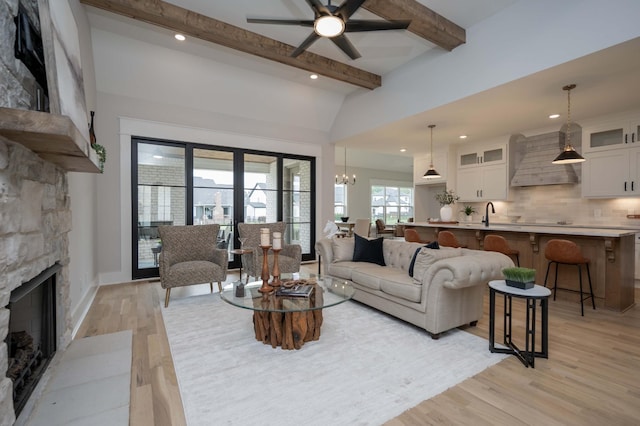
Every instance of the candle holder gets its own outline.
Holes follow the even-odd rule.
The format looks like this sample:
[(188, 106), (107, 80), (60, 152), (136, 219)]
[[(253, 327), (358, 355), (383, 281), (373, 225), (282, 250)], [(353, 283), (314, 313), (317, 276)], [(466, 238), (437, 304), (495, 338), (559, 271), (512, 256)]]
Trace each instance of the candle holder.
[(264, 293), (270, 293), (274, 288), (268, 283), (270, 276), (269, 272), (268, 259), (268, 252), (271, 247), (270, 245), (264, 246), (260, 245), (263, 251), (262, 274), (261, 272), (262, 286), (258, 290), (259, 292)]
[(273, 278), (270, 284), (271, 284), (272, 287), (279, 287), (281, 284), (279, 266), (278, 256), (281, 249), (273, 249), (274, 254), (273, 273)]

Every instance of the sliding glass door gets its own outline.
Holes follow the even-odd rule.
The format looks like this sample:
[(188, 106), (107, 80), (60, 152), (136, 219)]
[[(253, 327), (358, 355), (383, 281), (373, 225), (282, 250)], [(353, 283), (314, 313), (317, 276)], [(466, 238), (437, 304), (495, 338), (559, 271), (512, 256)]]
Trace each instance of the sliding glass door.
[(133, 153), (136, 160), (134, 164), (135, 186), (135, 201), (132, 205), (134, 213), (133, 240), (133, 262), (134, 278), (143, 278), (145, 274), (140, 275), (139, 271), (154, 271), (157, 276), (158, 258), (161, 248), (161, 244), (158, 229), (159, 225), (183, 225), (187, 223), (186, 216), (186, 172), (185, 147), (163, 144), (138, 143)]
[[(231, 250), (238, 247), (236, 224), (240, 222), (259, 223), (282, 221), (286, 222), (285, 243), (301, 244), (304, 260), (314, 260), (315, 222), (314, 192), (315, 159), (279, 153), (267, 153), (245, 150), (139, 138), (133, 137), (132, 142), (132, 226), (133, 279), (158, 276), (158, 260), (161, 244), (157, 228), (161, 225), (183, 225), (220, 224), (217, 247)], [(229, 253), (229, 268), (238, 267), (240, 260)]]

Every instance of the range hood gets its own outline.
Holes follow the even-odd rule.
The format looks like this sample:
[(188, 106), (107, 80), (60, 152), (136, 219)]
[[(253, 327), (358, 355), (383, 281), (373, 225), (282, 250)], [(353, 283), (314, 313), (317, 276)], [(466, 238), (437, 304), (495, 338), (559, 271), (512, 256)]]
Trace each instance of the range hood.
[[(577, 167), (581, 165), (570, 164), (562, 165), (552, 164), (553, 159), (563, 150), (565, 142), (565, 132), (558, 131), (522, 138), (516, 145), (516, 162), (520, 159), (519, 163), (516, 163), (516, 171), (511, 180), (511, 185), (516, 187), (545, 185), (568, 184), (575, 184), (579, 182)], [(581, 147), (581, 130), (571, 133), (572, 146)]]

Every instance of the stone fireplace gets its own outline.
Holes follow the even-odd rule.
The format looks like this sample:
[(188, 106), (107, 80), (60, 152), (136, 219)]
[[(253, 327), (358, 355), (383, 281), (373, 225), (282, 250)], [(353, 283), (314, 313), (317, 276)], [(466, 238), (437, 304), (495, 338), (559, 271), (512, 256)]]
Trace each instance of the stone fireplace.
[(70, 313), (69, 251), (68, 234), (71, 228), (71, 215), (66, 172), (22, 146), (0, 137), (0, 343), (0, 424), (12, 424), (15, 420), (15, 411), (13, 401), (13, 381), (6, 376), (9, 365), (9, 348), (6, 341), (9, 331), (11, 294), (33, 279), (56, 265), (54, 298), (55, 302), (55, 345), (59, 350), (65, 348), (71, 340), (72, 328)]

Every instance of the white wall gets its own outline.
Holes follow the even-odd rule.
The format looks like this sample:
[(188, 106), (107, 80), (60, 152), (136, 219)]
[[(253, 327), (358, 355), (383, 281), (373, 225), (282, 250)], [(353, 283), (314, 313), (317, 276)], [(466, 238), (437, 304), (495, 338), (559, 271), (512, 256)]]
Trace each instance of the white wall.
[[(72, 229), (69, 235), (69, 255), (70, 305), (72, 324), (75, 333), (96, 292), (98, 283), (97, 232), (98, 225), (96, 211), (97, 197), (96, 182), (99, 177), (93, 174), (71, 172), (67, 174), (68, 179), (72, 218)], [(90, 28), (84, 6), (80, 5), (79, 0), (69, 0), (76, 22), (79, 38), (86, 104), (88, 111), (95, 110), (96, 104), (96, 88)]]

